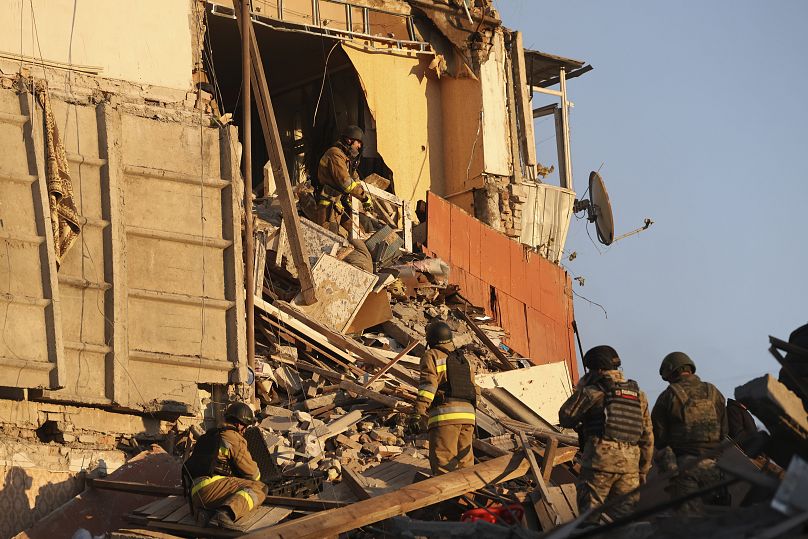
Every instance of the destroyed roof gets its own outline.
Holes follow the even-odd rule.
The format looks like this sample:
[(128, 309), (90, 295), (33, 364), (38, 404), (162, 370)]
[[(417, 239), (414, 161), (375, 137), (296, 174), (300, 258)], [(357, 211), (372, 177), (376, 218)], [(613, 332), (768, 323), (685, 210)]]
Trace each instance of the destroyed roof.
[(524, 53), (527, 72), (528, 82), (531, 86), (548, 87), (558, 83), (559, 81), (559, 72), (562, 67), (566, 69), (566, 79), (573, 78), (591, 70), (591, 66), (582, 61), (533, 50), (525, 49)]

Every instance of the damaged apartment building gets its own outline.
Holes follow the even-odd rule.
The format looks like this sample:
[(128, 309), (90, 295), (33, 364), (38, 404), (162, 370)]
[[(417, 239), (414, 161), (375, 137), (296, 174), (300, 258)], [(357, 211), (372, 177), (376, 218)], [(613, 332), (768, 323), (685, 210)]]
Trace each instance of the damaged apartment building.
[[(258, 374), (248, 369), (243, 217), (258, 214), (257, 238), (286, 233), (282, 225), (261, 229), (279, 181), (261, 123), (252, 121), (252, 178), (255, 208), (243, 207), (241, 37), (233, 0), (188, 0), (123, 2), (48, 0), (1, 0), (0, 45), (0, 417), (0, 465), (4, 478), (0, 535), (17, 533), (82, 490), (85, 472), (115, 470), (137, 449), (156, 442), (171, 449), (180, 433), (205, 419), (211, 425), (228, 401)], [(502, 336), (495, 349), (532, 365), (560, 364), (568, 388), (577, 378), (570, 277), (559, 265), (575, 201), (570, 156), (567, 80), (591, 70), (584, 62), (524, 49), (520, 33), (505, 28), (489, 0), (252, 0), (252, 23), (276, 122), (281, 154), (296, 197), (305, 192), (319, 159), (346, 125), (359, 125), (366, 134), (359, 175), (378, 179), (371, 192), (391, 211), (383, 219), (402, 241), (386, 244), (406, 255), (415, 251), (441, 261), (446, 271), (410, 265), (423, 273), (440, 273)], [(335, 348), (353, 350), (363, 331), (391, 321), (388, 282), (373, 278), (365, 284), (365, 297), (380, 296), (384, 314), (322, 322), (346, 341)], [(282, 266), (294, 299), (298, 268), (282, 257), (280, 239), (256, 245), (262, 264)], [(533, 119), (552, 116), (557, 148), (537, 156)], [(256, 273), (256, 303), (272, 308), (262, 274)], [(309, 252), (312, 267), (317, 266), (324, 253)], [(263, 114), (255, 97), (252, 118)]]

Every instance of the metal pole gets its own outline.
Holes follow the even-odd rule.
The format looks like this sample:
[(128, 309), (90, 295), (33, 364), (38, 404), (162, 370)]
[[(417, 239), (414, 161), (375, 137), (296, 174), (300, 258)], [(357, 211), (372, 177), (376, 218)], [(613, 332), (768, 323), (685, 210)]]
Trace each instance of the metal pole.
[[(245, 267), (246, 311), (247, 351), (247, 363), (254, 373), (255, 367), (254, 303), (255, 286), (254, 277), (254, 257), (252, 205), (251, 119), (250, 43), (249, 38), (249, 32), (244, 31), (242, 35), (242, 101), (243, 113), (242, 124), (244, 199), (245, 223), (245, 246), (244, 251)], [(242, 20), (246, 21), (250, 19), (250, 0), (242, 0)]]

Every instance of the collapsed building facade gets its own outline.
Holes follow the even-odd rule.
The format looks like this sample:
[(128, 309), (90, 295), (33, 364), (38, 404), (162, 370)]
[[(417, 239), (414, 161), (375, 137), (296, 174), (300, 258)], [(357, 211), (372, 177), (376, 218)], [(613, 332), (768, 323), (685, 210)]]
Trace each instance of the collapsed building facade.
[[(6, 513), (3, 531), (19, 531), (81, 489), (81, 473), (100, 464), (113, 470), (124, 462), (128, 449), (150, 441), (165, 443), (202, 418), (213, 421), (234, 389), (248, 383), (243, 251), (240, 39), (233, 3), (227, 0), (160, 2), (150, 0), (112, 8), (108, 3), (8, 2), (0, 45), (0, 137), (4, 150), (0, 165), (0, 368), (5, 496), (21, 481), (28, 486), (11, 501), (22, 509)], [(357, 124), (367, 133), (360, 174), (377, 175), (388, 182), (378, 195), (401, 210), (393, 218), (408, 252), (415, 248), (448, 264), (448, 284), (502, 329), (501, 350), (535, 364), (564, 364), (569, 386), (577, 377), (570, 278), (559, 265), (575, 198), (570, 160), (566, 79), (591, 69), (582, 62), (524, 49), (520, 33), (505, 29), (490, 2), (397, 1), (253, 0), (253, 25), (274, 107), (284, 160), (294, 187), (308, 182), (319, 158), (346, 125)], [(558, 150), (547, 156), (535, 154), (534, 117), (554, 116)], [(255, 166), (249, 181), (260, 204), (274, 193), (272, 167)], [(254, 164), (269, 162), (260, 127), (253, 122)], [(536, 91), (561, 101), (533, 110)], [(554, 167), (559, 186), (541, 181)]]

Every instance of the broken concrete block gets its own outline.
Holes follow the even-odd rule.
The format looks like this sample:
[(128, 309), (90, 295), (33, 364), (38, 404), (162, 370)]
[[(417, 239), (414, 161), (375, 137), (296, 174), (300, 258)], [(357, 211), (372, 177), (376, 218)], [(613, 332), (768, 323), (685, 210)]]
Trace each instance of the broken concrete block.
[(808, 415), (799, 397), (771, 375), (767, 375), (753, 380), (735, 389), (735, 398), (749, 408), (751, 412), (761, 420), (769, 430), (773, 431), (780, 422), (780, 416), (784, 415), (788, 417), (806, 432), (808, 432)]
[(298, 424), (298, 421), (292, 417), (270, 416), (261, 421), (260, 427), (266, 429), (273, 431), (283, 432), (285, 433), (297, 428)]
[(278, 385), (290, 396), (298, 394), (303, 390), (302, 382), (298, 373), (288, 366), (284, 365), (277, 368), (274, 372)]
[(410, 342), (415, 341), (419, 343), (409, 352), (410, 355), (421, 356), (427, 350), (424, 344), (424, 334), (418, 332), (409, 327), (401, 320), (395, 318), (382, 323), (382, 328), (385, 334), (392, 338), (402, 346), (407, 346)]
[(397, 436), (386, 429), (382, 428), (378, 428), (373, 430), (368, 434), (373, 441), (377, 441), (383, 444), (388, 445), (394, 445), (396, 442)]
[(380, 445), (376, 447), (373, 453), (377, 456), (386, 457), (394, 456), (402, 453), (402, 448), (397, 446), (387, 445)]

